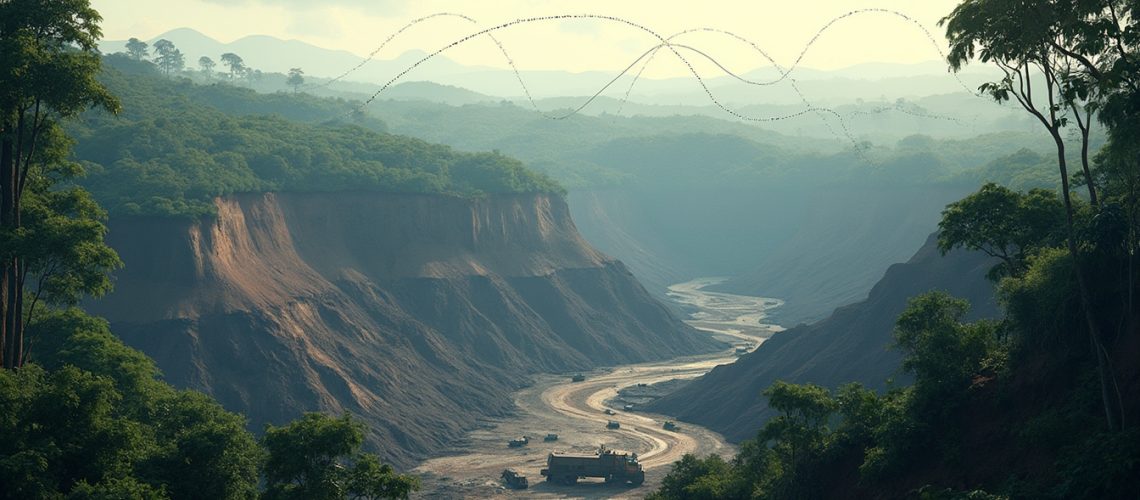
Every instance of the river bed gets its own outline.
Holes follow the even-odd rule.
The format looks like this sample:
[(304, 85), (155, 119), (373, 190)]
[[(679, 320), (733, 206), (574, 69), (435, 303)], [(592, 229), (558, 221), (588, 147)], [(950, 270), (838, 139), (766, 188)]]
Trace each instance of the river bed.
[(780, 326), (766, 322), (771, 310), (784, 305), (782, 300), (772, 298), (749, 296), (704, 290), (705, 288), (724, 282), (726, 278), (706, 277), (675, 284), (668, 287), (666, 294), (670, 299), (684, 307), (690, 313), (685, 322), (698, 329), (735, 338), (746, 343), (757, 344), (784, 329)]
[[(513, 394), (519, 415), (486, 424), (468, 434), (466, 443), (451, 450), (449, 456), (427, 460), (414, 470), (424, 480), (424, 489), (413, 496), (419, 498), (640, 498), (657, 488), (673, 462), (686, 453), (732, 456), (736, 449), (716, 433), (690, 423), (680, 422), (683, 432), (671, 432), (660, 429), (667, 416), (610, 408), (606, 401), (626, 386), (697, 377), (718, 365), (734, 362), (739, 351), (752, 348), (783, 329), (765, 322), (771, 310), (783, 304), (780, 300), (708, 291), (704, 289), (720, 282), (723, 278), (702, 278), (670, 286), (666, 294), (688, 311), (687, 323), (733, 344), (733, 348), (718, 353), (600, 369), (587, 374), (586, 382), (572, 383), (565, 375), (547, 374), (533, 376), (534, 385)], [(636, 488), (583, 479), (576, 487), (545, 483), (538, 473), (550, 451), (588, 452), (600, 446), (639, 453), (646, 471), (646, 484)], [(531, 489), (518, 491), (504, 489), (497, 476), (508, 466), (530, 477)], [(524, 435), (538, 438), (523, 448), (507, 448), (506, 439)], [(607, 420), (618, 420), (623, 426), (618, 430), (605, 430)], [(558, 441), (542, 442), (541, 435), (559, 433)], [(607, 416), (606, 408), (615, 413)]]

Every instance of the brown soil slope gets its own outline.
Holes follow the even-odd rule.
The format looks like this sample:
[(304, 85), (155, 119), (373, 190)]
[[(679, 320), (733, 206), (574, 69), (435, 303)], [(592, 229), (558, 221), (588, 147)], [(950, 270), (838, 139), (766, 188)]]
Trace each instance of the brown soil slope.
[(720, 366), (677, 391), (651, 404), (648, 410), (671, 415), (708, 427), (723, 434), (731, 441), (737, 442), (751, 437), (774, 414), (761, 393), (777, 380), (798, 383), (813, 383), (833, 388), (848, 382), (859, 382), (871, 388), (883, 389), (889, 377), (906, 378), (899, 372), (901, 353), (889, 349), (895, 322), (910, 297), (932, 290), (942, 290), (971, 302), (968, 320), (999, 315), (991, 284), (984, 275), (995, 262), (980, 252), (955, 251), (943, 256), (938, 252), (935, 236), (931, 235), (923, 246), (907, 263), (891, 265), (864, 301), (838, 308), (827, 318), (814, 324), (798, 326), (777, 334), (732, 364)]
[(156, 359), (170, 382), (214, 394), (227, 408), (248, 414), (253, 428), (288, 421), (304, 411), (349, 411), (367, 421), (371, 445), (400, 466), (444, 449), (480, 418), (511, 412), (510, 391), (525, 384), (525, 374), (658, 359), (713, 349), (714, 343), (674, 318), (637, 283), (623, 265), (591, 249), (578, 234), (561, 197), (534, 194), (494, 196), (474, 201), (441, 196), (352, 193), (246, 194), (217, 200), (218, 217), (198, 222), (160, 218), (113, 219), (109, 239), (128, 266), (117, 274), (116, 291), (90, 308), (109, 319), (120, 336)]

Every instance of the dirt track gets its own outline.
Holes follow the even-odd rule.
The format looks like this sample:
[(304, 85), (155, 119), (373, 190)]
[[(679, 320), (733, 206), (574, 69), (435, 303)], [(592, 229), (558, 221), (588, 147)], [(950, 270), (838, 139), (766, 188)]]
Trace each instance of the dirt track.
[[(417, 498), (639, 498), (657, 488), (672, 463), (687, 453), (731, 455), (736, 450), (717, 433), (677, 420), (681, 432), (664, 431), (661, 424), (669, 417), (613, 408), (614, 415), (606, 415), (606, 401), (614, 397), (620, 388), (641, 383), (651, 384), (668, 380), (695, 378), (717, 365), (732, 362), (735, 358), (732, 349), (718, 354), (618, 367), (611, 370), (588, 373), (585, 382), (571, 382), (567, 376), (545, 375), (537, 377), (533, 386), (516, 393), (515, 401), (520, 410), (518, 417), (496, 422), (485, 422), (454, 455), (428, 460), (413, 471), (424, 479), (424, 488)], [(780, 328), (762, 323), (764, 306), (771, 303), (770, 299), (703, 292), (699, 289), (713, 280), (696, 280), (670, 287), (673, 298), (699, 310), (690, 324), (725, 337), (727, 341), (758, 343)], [(600, 446), (637, 453), (646, 473), (646, 483), (640, 487), (606, 484), (599, 479), (585, 479), (574, 486), (555, 485), (544, 481), (538, 472), (544, 467), (547, 454), (553, 451), (592, 452)], [(531, 486), (527, 491), (504, 490), (498, 478), (505, 468), (513, 468), (528, 476)], [(507, 440), (524, 435), (531, 437), (530, 445), (520, 448), (507, 448)], [(607, 420), (617, 420), (621, 429), (606, 430)], [(558, 441), (543, 442), (546, 433), (559, 433)]]

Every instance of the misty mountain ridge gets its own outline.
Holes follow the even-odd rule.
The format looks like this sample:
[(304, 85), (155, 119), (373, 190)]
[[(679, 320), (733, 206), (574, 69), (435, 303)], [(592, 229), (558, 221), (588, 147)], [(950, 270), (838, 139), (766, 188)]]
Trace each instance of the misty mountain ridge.
[[(795, 81), (806, 85), (810, 98), (824, 102), (882, 97), (914, 97), (971, 91), (979, 84), (994, 77), (986, 68), (969, 68), (954, 78), (940, 60), (911, 64), (889, 63), (864, 63), (835, 70), (821, 70), (798, 66), (793, 73)], [(145, 40), (149, 45), (160, 39), (168, 39), (186, 55), (187, 69), (197, 69), (197, 60), (204, 55), (217, 61), (221, 54), (231, 52), (241, 56), (249, 67), (268, 73), (286, 73), (292, 68), (302, 68), (311, 83), (338, 77), (365, 61), (365, 57), (348, 51), (324, 48), (295, 39), (285, 40), (268, 35), (249, 35), (230, 42), (222, 42), (190, 28), (178, 28)], [(461, 87), (476, 93), (520, 100), (525, 94), (512, 70), (498, 68), (464, 65), (440, 53), (405, 75), (409, 81), (424, 80)], [(612, 80), (617, 73), (610, 71), (568, 72), (519, 68), (528, 92), (536, 98), (592, 95)], [(635, 100), (649, 104), (708, 105), (708, 96), (692, 76), (662, 79), (640, 77), (629, 96)], [(387, 54), (379, 54), (332, 87), (337, 90), (375, 92), (381, 84), (423, 59), (429, 53), (415, 48), (389, 59)], [(701, 74), (704, 81), (721, 99), (731, 102), (792, 104), (802, 102), (788, 81), (759, 88), (723, 74)], [(780, 79), (781, 71), (767, 64), (738, 73), (742, 78), (757, 82), (767, 82)], [(634, 75), (626, 74), (607, 90), (608, 96), (621, 97), (630, 85)], [(99, 47), (105, 54), (123, 51), (126, 40), (103, 40)]]

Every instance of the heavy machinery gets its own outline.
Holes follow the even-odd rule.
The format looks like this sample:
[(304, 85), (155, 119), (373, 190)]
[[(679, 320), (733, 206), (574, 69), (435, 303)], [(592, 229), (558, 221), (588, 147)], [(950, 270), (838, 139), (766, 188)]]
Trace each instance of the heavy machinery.
[(521, 474), (513, 469), (507, 469), (502, 472), (501, 477), (507, 487), (513, 489), (527, 489), (529, 486), (529, 482), (526, 476)]
[(513, 448), (523, 447), (529, 444), (529, 436), (523, 436), (520, 438), (512, 439), (508, 441), (508, 447)]
[(571, 381), (574, 382), (581, 382), (585, 380), (585, 376), (582, 374), (576, 374), (571, 377)]
[(636, 454), (621, 453), (608, 450), (603, 446), (596, 452), (592, 454), (579, 454), (555, 452), (548, 455), (547, 468), (542, 469), (540, 473), (545, 476), (547, 481), (571, 485), (576, 483), (579, 478), (596, 477), (605, 479), (607, 483), (630, 483), (635, 486), (640, 486), (644, 481), (645, 476), (641, 465), (638, 461)]
[(615, 415), (616, 412), (614, 410), (607, 408), (603, 412), (607, 415)]
[(607, 423), (606, 428), (609, 429), (619, 429), (621, 424), (617, 421), (613, 420), (609, 420)]
[(680, 431), (680, 427), (675, 424), (674, 422), (670, 421), (664, 421), (663, 429), (667, 431), (678, 432)]
[(544, 437), (543, 441), (546, 442), (550, 442), (557, 441), (559, 438), (558, 434), (553, 433), (549, 433)]

